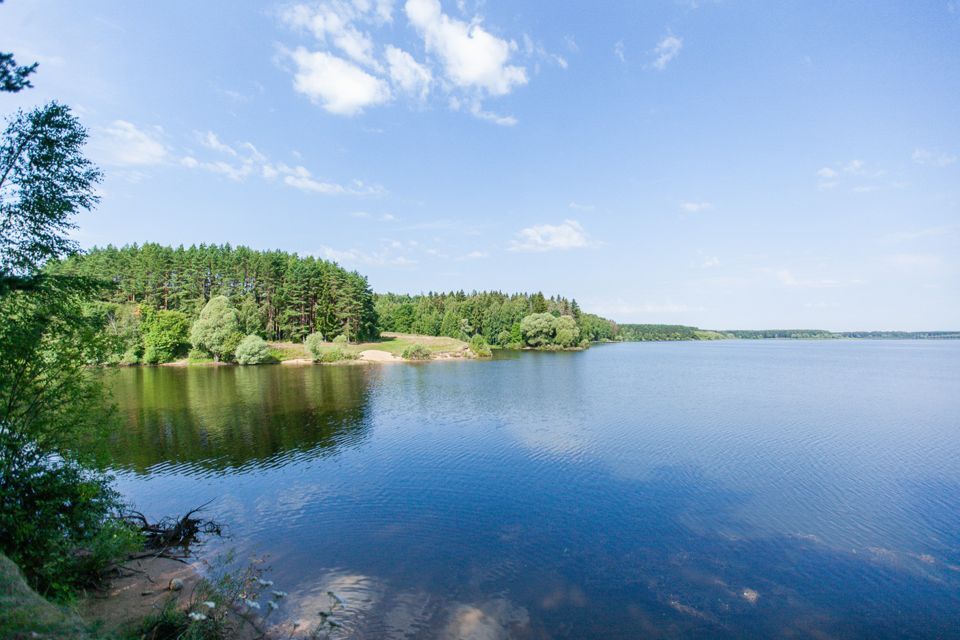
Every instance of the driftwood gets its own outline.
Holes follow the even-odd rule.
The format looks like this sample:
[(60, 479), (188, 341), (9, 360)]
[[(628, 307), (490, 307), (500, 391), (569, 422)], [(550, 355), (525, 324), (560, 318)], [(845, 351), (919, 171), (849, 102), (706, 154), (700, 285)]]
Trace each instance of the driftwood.
[(209, 502), (189, 511), (181, 517), (166, 517), (152, 523), (140, 512), (131, 510), (121, 516), (125, 521), (139, 530), (144, 538), (144, 552), (130, 556), (130, 559), (150, 557), (165, 557), (181, 561), (189, 555), (190, 546), (201, 542), (204, 536), (214, 535), (218, 536), (222, 535), (222, 527), (219, 523), (197, 516), (201, 511), (211, 503)]

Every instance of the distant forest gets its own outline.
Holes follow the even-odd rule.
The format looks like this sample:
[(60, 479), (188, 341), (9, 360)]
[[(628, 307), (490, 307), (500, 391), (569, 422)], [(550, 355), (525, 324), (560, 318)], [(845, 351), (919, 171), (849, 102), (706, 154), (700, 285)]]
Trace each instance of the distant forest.
[(366, 277), (329, 261), (281, 251), (261, 251), (227, 245), (204, 245), (174, 248), (152, 243), (120, 247), (108, 246), (49, 263), (47, 272), (91, 278), (111, 284), (87, 312), (99, 316), (115, 341), (118, 362), (160, 362), (182, 356), (193, 341), (190, 334), (205, 307), (212, 304), (228, 325), (230, 336), (220, 336), (220, 348), (206, 351), (229, 358), (244, 337), (255, 335), (267, 340), (301, 342), (314, 332), (329, 341), (342, 336), (352, 342), (374, 340), (384, 331), (477, 340), (498, 347), (556, 349), (583, 347), (594, 341), (672, 341), (733, 339), (777, 339), (894, 338), (960, 339), (960, 332), (834, 332), (811, 329), (714, 331), (686, 325), (622, 324), (583, 311), (575, 299), (534, 293), (506, 293), (498, 291), (429, 293), (416, 295), (373, 293)]

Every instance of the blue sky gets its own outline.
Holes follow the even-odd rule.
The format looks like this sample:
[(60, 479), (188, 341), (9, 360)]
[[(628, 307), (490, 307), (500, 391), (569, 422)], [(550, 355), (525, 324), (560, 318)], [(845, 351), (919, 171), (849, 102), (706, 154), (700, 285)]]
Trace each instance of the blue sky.
[(683, 323), (713, 328), (958, 329), (960, 321), (960, 2), (761, 2), (757, 1), (561, 2), (398, 0), (138, 3), (11, 0), (0, 5), (0, 49), (16, 52), (19, 62), (40, 61), (34, 89), (0, 99), (4, 114), (54, 98), (71, 105), (91, 131), (90, 153), (106, 171), (102, 204), (82, 219), (76, 236), (83, 246), (151, 241), (172, 244), (224, 242), (324, 256), (368, 275), (375, 291), (413, 292), (458, 289), (541, 290), (576, 297), (584, 308), (621, 321)]

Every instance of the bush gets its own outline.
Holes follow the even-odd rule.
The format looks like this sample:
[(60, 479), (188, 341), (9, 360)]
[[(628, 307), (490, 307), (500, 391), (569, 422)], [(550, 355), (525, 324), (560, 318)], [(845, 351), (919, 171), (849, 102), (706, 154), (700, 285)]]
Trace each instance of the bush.
[(346, 353), (338, 347), (329, 347), (322, 350), (319, 356), (318, 361), (322, 363), (329, 363), (338, 362), (347, 359)]
[(223, 351), (220, 358), (225, 361), (234, 361), (236, 349), (237, 349), (244, 338), (243, 334), (238, 331), (227, 336), (223, 343)]
[(333, 339), (333, 344), (344, 345), (348, 344), (348, 340), (345, 334), (340, 334)]
[(492, 357), (493, 353), (486, 339), (480, 333), (472, 337), (469, 344), (472, 352), (478, 357), (485, 358)]
[(402, 353), (402, 358), (409, 360), (429, 360), (432, 356), (431, 351), (423, 345), (415, 344), (405, 348)]
[(273, 360), (267, 343), (259, 336), (254, 333), (245, 337), (236, 348), (235, 353), (235, 358), (240, 365), (253, 365), (267, 363)]
[(319, 361), (324, 349), (324, 338), (322, 334), (317, 332), (308, 335), (305, 340), (305, 345), (307, 350), (315, 361)]
[(188, 337), (189, 327), (189, 320), (185, 314), (178, 311), (161, 310), (154, 312), (147, 312), (141, 324), (144, 347), (143, 361), (148, 364), (154, 364), (171, 361), (184, 354), (189, 345)]
[(141, 546), (139, 534), (115, 517), (120, 504), (118, 494), (110, 488), (108, 478), (100, 474), (84, 470), (78, 463), (49, 460), (45, 465), (16, 466), (6, 469), (0, 482), (0, 550), (17, 563), (37, 591), (55, 599), (66, 599), (77, 589), (97, 584), (106, 568), (114, 561)]

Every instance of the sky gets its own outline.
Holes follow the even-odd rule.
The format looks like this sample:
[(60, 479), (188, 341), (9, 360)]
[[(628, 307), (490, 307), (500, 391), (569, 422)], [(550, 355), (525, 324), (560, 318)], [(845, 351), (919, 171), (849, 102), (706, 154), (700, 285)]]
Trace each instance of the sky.
[(82, 247), (150, 242), (169, 244), (229, 243), (327, 258), (367, 275), (374, 290), (412, 293), (454, 290), (541, 291), (576, 298), (584, 309), (623, 322), (678, 323), (710, 328), (939, 329), (960, 329), (960, 1), (778, 2), (740, 0), (578, 1), (375, 0), (172, 2), (9, 0), (0, 5), (0, 50), (14, 52), (19, 63), (40, 62), (32, 90), (0, 96), (2, 116), (55, 99), (70, 105), (90, 132), (89, 154), (105, 172), (99, 207), (78, 217), (75, 236)]

